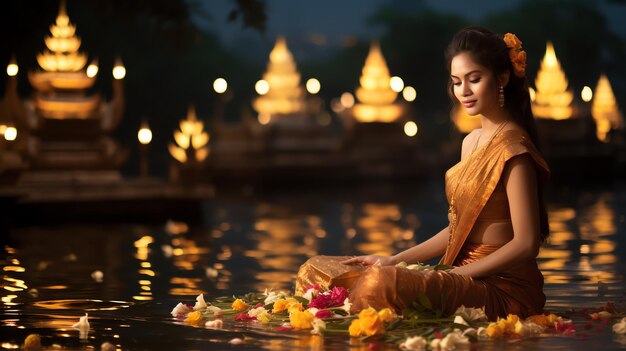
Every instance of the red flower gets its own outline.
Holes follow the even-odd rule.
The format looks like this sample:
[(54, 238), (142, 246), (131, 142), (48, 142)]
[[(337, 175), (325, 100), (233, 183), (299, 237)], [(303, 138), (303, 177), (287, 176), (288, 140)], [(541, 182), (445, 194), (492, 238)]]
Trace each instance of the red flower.
[(238, 314), (235, 316), (235, 320), (247, 322), (252, 321), (257, 319), (256, 317), (252, 317), (246, 312)]
[(331, 318), (333, 314), (330, 310), (319, 310), (315, 315), (316, 318), (324, 319), (329, 318)]

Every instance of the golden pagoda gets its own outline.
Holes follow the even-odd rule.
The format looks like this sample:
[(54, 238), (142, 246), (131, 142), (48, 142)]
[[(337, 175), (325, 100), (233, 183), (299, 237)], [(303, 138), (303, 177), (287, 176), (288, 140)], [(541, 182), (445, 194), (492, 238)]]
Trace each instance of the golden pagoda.
[(209, 148), (208, 143), (209, 139), (209, 135), (204, 129), (204, 123), (198, 120), (194, 106), (190, 106), (185, 120), (181, 120), (179, 126), (180, 130), (174, 131), (174, 137), (176, 144), (171, 143), (167, 146), (171, 156), (181, 164), (198, 164), (205, 161), (209, 154)]
[(608, 142), (608, 133), (613, 129), (621, 129), (623, 126), (623, 116), (618, 107), (616, 101), (616, 99), (609, 81), (605, 74), (602, 74), (597, 84), (593, 98), (592, 111), (592, 115), (596, 123), (596, 132), (598, 139), (604, 142)]
[(281, 36), (277, 39), (274, 47), (270, 54), (270, 59), (265, 73), (261, 82), (265, 82), (267, 89), (262, 94), (253, 101), (253, 108), (262, 116), (271, 116), (270, 119), (275, 120), (272, 115), (303, 115), (306, 111), (306, 97), (304, 89), (300, 85), (301, 76), (297, 69), (292, 53), (288, 49), (285, 38)]
[(76, 26), (71, 23), (66, 10), (65, 1), (61, 0), (56, 22), (50, 26), (50, 36), (44, 38), (46, 49), (36, 57), (40, 69), (28, 72), (28, 78), (34, 90), (32, 97), (24, 102), (26, 112), (20, 121), (24, 125), (28, 146), (25, 151), (30, 162), (30, 168), (23, 181), (74, 180), (78, 178), (88, 180), (120, 180), (119, 168), (128, 155), (110, 135), (122, 119), (124, 102), (122, 75), (116, 75), (115, 70), (125, 70), (118, 59), (114, 67), (113, 92), (111, 101), (104, 101), (99, 94), (93, 94), (88, 91), (97, 80), (97, 66), (93, 63), (86, 70), (87, 56), (80, 51), (81, 40), (76, 34)]
[(545, 55), (541, 63), (541, 66), (535, 81), (536, 89), (536, 93), (532, 108), (533, 114), (538, 118), (561, 120), (570, 118), (574, 112), (571, 106), (573, 98), (573, 93), (567, 90), (568, 83), (559, 61), (556, 56), (552, 43), (548, 40)]
[(360, 85), (356, 90), (356, 95), (358, 102), (352, 109), (352, 113), (355, 119), (360, 122), (393, 122), (399, 119), (403, 114), (403, 108), (395, 102), (398, 93), (391, 89), (389, 71), (378, 42), (374, 41), (371, 45), (370, 50), (365, 62), (360, 79)]

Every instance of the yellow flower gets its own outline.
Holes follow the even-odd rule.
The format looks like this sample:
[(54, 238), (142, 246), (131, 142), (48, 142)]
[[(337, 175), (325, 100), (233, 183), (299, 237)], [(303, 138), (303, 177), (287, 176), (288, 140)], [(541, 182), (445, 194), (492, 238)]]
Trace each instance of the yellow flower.
[(361, 311), (358, 316), (360, 321), (362, 330), (365, 335), (370, 336), (384, 333), (384, 326), (375, 309), (370, 307)]
[(288, 311), (290, 314), (297, 311), (298, 312), (303, 311), (304, 308), (303, 307), (301, 303), (289, 303), (288, 307)]
[(263, 324), (267, 324), (270, 322), (271, 318), (270, 314), (266, 311), (262, 312), (258, 315), (255, 317)]
[(293, 305), (300, 304), (301, 307), (301, 304), (295, 298), (291, 297), (292, 298), (284, 299), (279, 299), (275, 301), (273, 307), (272, 312), (275, 313), (281, 312), (287, 310), (289, 310)]
[(496, 322), (491, 322), (488, 326), (486, 330), (487, 335), (491, 338), (497, 338), (502, 336), (504, 332), (500, 325)]
[(232, 309), (236, 311), (243, 311), (247, 309), (248, 307), (248, 305), (241, 299), (236, 299), (232, 304)]
[(356, 319), (352, 321), (350, 326), (349, 328), (349, 332), (350, 336), (354, 337), (358, 337), (361, 336), (362, 330), (361, 324), (359, 320), (360, 319)]
[(187, 324), (199, 326), (201, 324), (203, 317), (202, 313), (198, 311), (194, 311), (194, 312), (189, 313), (186, 319), (184, 320)]
[(378, 312), (378, 316), (383, 323), (387, 323), (392, 322), (396, 320), (397, 316), (394, 311), (388, 308), (384, 308)]
[(291, 326), (296, 329), (312, 329), (313, 327), (312, 323), (315, 318), (313, 314), (308, 311), (299, 312), (299, 311), (295, 311), (289, 315), (290, 323)]

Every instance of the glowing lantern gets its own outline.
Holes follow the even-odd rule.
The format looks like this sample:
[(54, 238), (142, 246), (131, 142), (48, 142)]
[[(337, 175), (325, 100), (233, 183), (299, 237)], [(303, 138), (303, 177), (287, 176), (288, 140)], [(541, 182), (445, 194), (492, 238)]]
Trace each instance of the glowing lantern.
[(7, 71), (7, 75), (12, 77), (17, 75), (19, 68), (16, 62), (14, 57), (13, 57), (7, 66), (6, 73)]
[(584, 102), (588, 102), (592, 100), (593, 96), (593, 92), (590, 87), (586, 86), (584, 86), (581, 92), (581, 97)]
[(403, 98), (407, 101), (409, 102), (413, 102), (416, 98), (416, 89), (410, 86), (406, 86), (402, 91)]
[(573, 93), (567, 90), (568, 83), (560, 64), (556, 56), (552, 43), (548, 41), (545, 55), (542, 61), (535, 83), (537, 89), (532, 107), (533, 114), (539, 118), (554, 119), (558, 120), (570, 118), (573, 111), (571, 105), (573, 98)]
[(404, 131), (407, 136), (412, 137), (416, 135), (418, 131), (418, 128), (415, 122), (411, 121), (407, 122), (406, 122), (404, 126)]
[(226, 80), (223, 78), (218, 78), (214, 81), (213, 86), (214, 90), (219, 94), (220, 94), (224, 93), (227, 89), (228, 85)]
[(152, 133), (147, 122), (143, 121), (141, 127), (138, 132), (138, 139), (141, 144), (146, 145), (150, 143), (152, 139)]
[(605, 142), (608, 141), (607, 135), (611, 129), (621, 129), (623, 126), (623, 116), (617, 105), (615, 96), (609, 81), (606, 75), (602, 74), (597, 84), (595, 91), (595, 97), (593, 98), (592, 111), (592, 115), (596, 123), (597, 129), (596, 131), (598, 139)]
[(268, 93), (270, 88), (270, 87), (267, 81), (263, 80), (259, 80), (255, 85), (255, 91), (260, 95), (264, 95)]
[(400, 77), (396, 76), (390, 78), (390, 86), (392, 90), (398, 93), (402, 91), (404, 87), (404, 83), (402, 79)]
[(9, 126), (8, 126), (4, 132), (4, 138), (8, 141), (13, 141), (16, 139), (17, 135), (17, 130), (15, 127)]
[(116, 80), (120, 80), (124, 78), (126, 74), (126, 70), (122, 63), (121, 58), (117, 57), (112, 72), (113, 76)]
[(96, 76), (99, 70), (98, 63), (98, 61), (94, 59), (88, 66), (86, 72), (87, 76), (90, 78), (92, 78)]
[(320, 81), (314, 78), (310, 78), (312, 79), (307, 80), (306, 84), (306, 88), (309, 93), (312, 94), (316, 94), (320, 92), (321, 86)]

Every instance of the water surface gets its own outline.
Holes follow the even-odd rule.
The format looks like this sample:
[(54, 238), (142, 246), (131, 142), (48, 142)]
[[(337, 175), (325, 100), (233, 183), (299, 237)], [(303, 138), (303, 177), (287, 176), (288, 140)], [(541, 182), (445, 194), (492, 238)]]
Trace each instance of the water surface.
[[(0, 322), (0, 348), (17, 348), (28, 334), (39, 333), (46, 348), (57, 345), (67, 350), (99, 348), (105, 340), (124, 350), (197, 350), (240, 349), (291, 350), (396, 349), (395, 345), (378, 341), (375, 345), (359, 343), (342, 336), (323, 337), (231, 325), (221, 331), (186, 326), (171, 318), (169, 312), (179, 301), (192, 304), (198, 294), (204, 293), (207, 298), (271, 289), (293, 291), (295, 275), (300, 264), (313, 255), (392, 254), (428, 238), (446, 225), (446, 207), (442, 182), (429, 182), (421, 184), (392, 184), (388, 183), (292, 189), (254, 189), (247, 187), (224, 195), (218, 190), (216, 199), (204, 202), (203, 223), (166, 227), (167, 218), (155, 218), (156, 225), (116, 223), (72, 223), (36, 227), (25, 224), (3, 233), (0, 260), (3, 272), (2, 306), (3, 312)], [(597, 308), (608, 301), (623, 302), (626, 291), (624, 279), (626, 254), (626, 183), (594, 185), (554, 185), (548, 197), (551, 238), (540, 254), (539, 265), (546, 278), (547, 310), (566, 314), (570, 309)], [(513, 344), (500, 341), (480, 344), (481, 349), (626, 349), (626, 341), (612, 334), (609, 323), (604, 329), (595, 325), (584, 340), (570, 337), (542, 337)], [(87, 339), (80, 339), (78, 332), (70, 327), (85, 313), (89, 314), (91, 329)], [(247, 338), (243, 345), (234, 346), (226, 343), (234, 337)]]

